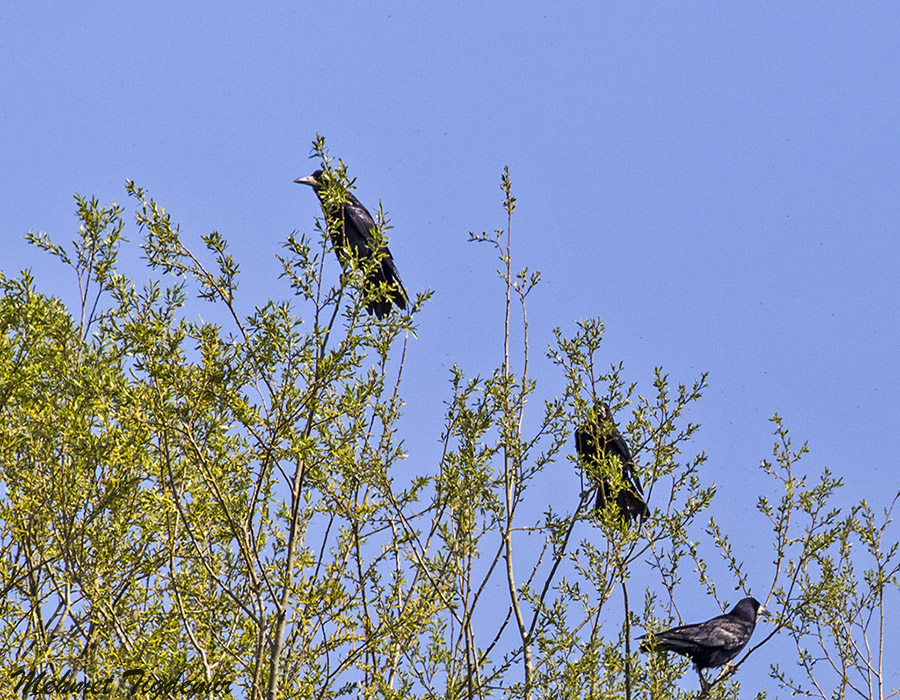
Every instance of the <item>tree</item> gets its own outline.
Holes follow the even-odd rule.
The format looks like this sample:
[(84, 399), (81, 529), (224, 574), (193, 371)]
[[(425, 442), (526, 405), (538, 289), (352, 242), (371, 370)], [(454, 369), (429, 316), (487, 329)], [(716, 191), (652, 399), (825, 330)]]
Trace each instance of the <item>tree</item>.
[[(127, 183), (152, 278), (141, 285), (119, 271), (125, 209), (76, 197), (80, 231), (67, 249), (42, 234), (29, 234), (30, 241), (72, 269), (79, 293), (71, 308), (39, 292), (30, 274), (0, 279), (0, 461), (2, 465), (0, 516), (0, 672), (37, 694), (48, 680), (101, 684), (152, 691), (241, 698), (420, 697), (736, 698), (744, 662), (780, 633), (796, 640), (801, 681), (774, 664), (774, 686), (829, 697), (887, 697), (885, 598), (896, 586), (896, 545), (889, 536), (890, 510), (882, 519), (863, 502), (842, 511), (835, 504), (841, 481), (826, 471), (816, 479), (799, 474), (787, 430), (776, 415), (776, 460), (762, 464), (770, 483), (758, 509), (771, 525), (774, 559), (767, 602), (773, 614), (732, 667), (723, 668), (700, 692), (685, 660), (637, 653), (636, 633), (681, 621), (677, 601), (702, 590), (723, 608), (749, 592), (740, 548), (714, 521), (716, 487), (703, 481), (704, 454), (694, 447), (698, 428), (683, 417), (706, 387), (706, 375), (676, 385), (658, 368), (646, 393), (626, 378), (625, 364), (602, 364), (603, 324), (594, 318), (578, 322), (571, 333), (557, 330), (544, 364), (565, 382), (560, 396), (549, 396), (534, 377), (526, 301), (541, 281), (538, 273), (512, 267), (514, 198), (508, 170), (502, 179), (505, 227), (469, 237), (497, 253), (505, 310), (500, 366), (481, 375), (454, 366), (439, 455), (406, 455), (402, 439), (403, 375), (409, 341), (429, 292), (381, 320), (366, 314), (365, 280), (380, 257), (360, 260), (341, 250), (346, 270), (334, 270), (327, 220), (318, 222), (315, 236), (290, 235), (281, 258), (284, 299), (247, 300), (238, 293), (239, 269), (218, 232), (202, 237), (205, 253), (193, 254), (170, 214), (135, 183)], [(622, 419), (620, 426), (640, 465), (651, 516), (638, 527), (621, 522), (611, 498), (604, 512), (592, 513), (589, 488), (549, 503), (541, 481), (577, 471), (571, 434), (601, 399)], [(354, 183), (318, 137), (313, 148), (337, 201)], [(612, 491), (626, 486), (614, 462), (604, 473)], [(375, 239), (383, 244), (389, 226), (379, 211)], [(859, 544), (872, 563), (860, 577)], [(720, 595), (728, 584), (742, 594)]]

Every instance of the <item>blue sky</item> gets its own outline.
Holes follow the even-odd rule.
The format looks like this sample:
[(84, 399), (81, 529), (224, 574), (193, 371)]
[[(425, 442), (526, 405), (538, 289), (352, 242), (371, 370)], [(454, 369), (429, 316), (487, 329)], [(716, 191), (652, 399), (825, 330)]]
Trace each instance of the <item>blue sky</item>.
[[(516, 264), (541, 270), (544, 282), (529, 299), (535, 371), (549, 393), (560, 383), (541, 356), (556, 325), (571, 333), (574, 319), (598, 316), (606, 320), (608, 361), (625, 361), (625, 376), (649, 394), (652, 368), (661, 364), (675, 381), (690, 381), (709, 370), (710, 389), (690, 415), (704, 426), (695, 445), (709, 454), (706, 476), (735, 507), (722, 518), (739, 528), (767, 484), (756, 466), (772, 452), (770, 416), (779, 411), (797, 441), (810, 443), (809, 471), (828, 466), (847, 481), (845, 496), (882, 507), (899, 488), (892, 441), (900, 418), (900, 341), (897, 268), (900, 263), (900, 5), (893, 3), (582, 3), (319, 3), (273, 2), (255, 7), (228, 1), (202, 7), (190, 4), (4, 2), (0, 27), (0, 231), (4, 247), (0, 268), (8, 277), (29, 266), (43, 288), (60, 294), (67, 288), (59, 270), (21, 238), (30, 228), (67, 241), (76, 228), (73, 193), (129, 205), (122, 184), (131, 178), (167, 207), (198, 250), (200, 235), (218, 229), (243, 267), (247, 308), (283, 291), (274, 284), (281, 241), (294, 230), (311, 232), (318, 207), (310, 191), (291, 182), (313, 169), (308, 146), (318, 131), (357, 178), (358, 195), (372, 210), (381, 199), (392, 221), (391, 249), (408, 290), (434, 289), (409, 354), (406, 427), (411, 458), (430, 465), (449, 389), (448, 368), (455, 362), (473, 374), (500, 361), (501, 292), (488, 251), (466, 243), (467, 234), (504, 226), (498, 177), (508, 164), (519, 206), (513, 223)], [(769, 556), (748, 540), (739, 556), (760, 562), (759, 592), (769, 584)], [(681, 609), (705, 618), (712, 603), (698, 595)], [(744, 682), (767, 668), (763, 650)]]

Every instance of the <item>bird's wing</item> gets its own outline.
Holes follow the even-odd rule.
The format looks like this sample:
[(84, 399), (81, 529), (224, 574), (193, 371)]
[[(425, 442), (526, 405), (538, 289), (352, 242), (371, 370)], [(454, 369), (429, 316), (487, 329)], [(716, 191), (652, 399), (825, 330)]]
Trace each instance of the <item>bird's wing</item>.
[(752, 634), (753, 626), (745, 621), (735, 619), (726, 614), (702, 623), (674, 628), (654, 635), (658, 646), (674, 651), (691, 651), (700, 648), (717, 649), (723, 651), (731, 651), (738, 650), (746, 644)]
[(343, 214), (347, 243), (355, 249), (358, 254), (365, 255), (372, 252), (372, 230), (377, 226), (368, 210), (357, 200), (351, 194), (350, 201), (344, 204)]
[[(604, 424), (596, 423), (589, 423), (578, 427), (575, 432), (576, 452), (581, 460), (599, 460), (602, 452), (609, 459), (616, 457), (621, 464), (622, 476), (625, 486), (619, 493), (618, 500), (620, 508), (628, 518), (646, 517), (648, 510), (643, 498), (643, 492), (628, 445), (608, 417)], [(608, 497), (609, 484), (607, 478), (599, 479), (596, 503), (596, 509), (602, 508)]]
[(637, 474), (635, 463), (627, 443), (614, 425), (611, 430), (604, 438), (603, 450), (610, 456), (617, 456), (621, 462), (622, 466), (622, 478), (634, 491), (638, 497), (643, 497), (643, 490)]
[(583, 460), (596, 456), (597, 449), (596, 442), (587, 425), (576, 428), (575, 435), (575, 445), (577, 455)]
[(622, 464), (622, 478), (634, 493), (636, 500), (640, 501), (640, 512), (646, 512), (646, 505), (643, 500), (643, 490), (636, 469), (636, 465), (627, 443), (616, 428), (614, 426), (606, 438), (605, 449), (608, 454), (618, 456)]
[(634, 462), (628, 462), (623, 464), (623, 478), (631, 487), (637, 496), (643, 498), (643, 489), (636, 471)]
[[(378, 318), (382, 318), (389, 312), (392, 302), (402, 309), (406, 309), (408, 298), (389, 249), (383, 243), (381, 263), (367, 275), (367, 289), (371, 290), (372, 285), (384, 283), (391, 287), (387, 299), (367, 301), (367, 308), (375, 313)], [(376, 228), (376, 224), (368, 210), (350, 193), (349, 200), (344, 206), (344, 219), (347, 244), (352, 247), (359, 258), (367, 258), (375, 252), (375, 243), (372, 231)]]
[(622, 437), (617, 428), (613, 427), (606, 435), (604, 439), (604, 449), (608, 454), (618, 456), (625, 463), (634, 462), (629, 448), (626, 442)]

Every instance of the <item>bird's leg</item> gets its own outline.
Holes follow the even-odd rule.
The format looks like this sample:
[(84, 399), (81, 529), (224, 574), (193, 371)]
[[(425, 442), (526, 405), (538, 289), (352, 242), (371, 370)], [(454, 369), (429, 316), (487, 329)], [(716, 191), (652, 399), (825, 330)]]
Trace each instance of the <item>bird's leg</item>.
[(704, 698), (707, 697), (710, 687), (710, 683), (706, 679), (703, 674), (701, 669), (695, 666), (700, 682), (701, 687), (701, 691), (700, 698)]

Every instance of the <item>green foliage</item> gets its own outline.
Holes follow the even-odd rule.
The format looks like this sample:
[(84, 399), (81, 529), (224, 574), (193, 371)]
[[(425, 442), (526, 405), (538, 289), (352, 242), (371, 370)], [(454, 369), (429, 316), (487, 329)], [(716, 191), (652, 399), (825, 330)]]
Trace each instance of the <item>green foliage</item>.
[[(558, 397), (544, 396), (534, 376), (526, 300), (541, 282), (539, 273), (512, 267), (514, 198), (508, 169), (501, 178), (506, 227), (469, 237), (496, 252), (505, 304), (502, 363), (483, 376), (452, 368), (439, 454), (406, 456), (401, 433), (402, 383), (408, 342), (428, 293), (420, 294), (408, 311), (377, 320), (365, 313), (364, 282), (370, 266), (326, 233), (353, 182), (318, 137), (313, 149), (325, 172), (324, 215), (313, 236), (291, 235), (281, 257), (284, 299), (246, 300), (239, 295), (240, 269), (219, 232), (202, 237), (203, 254), (192, 253), (172, 216), (135, 183), (127, 184), (151, 277), (145, 283), (127, 278), (117, 267), (125, 229), (124, 208), (75, 197), (80, 230), (67, 249), (40, 233), (27, 238), (74, 271), (79, 300), (75, 312), (37, 290), (30, 275), (0, 280), (0, 494), (0, 675), (26, 668), (98, 680), (140, 667), (158, 679), (225, 680), (239, 698), (436, 697), (647, 698), (738, 697), (743, 665), (778, 634), (795, 642), (800, 680), (775, 663), (771, 675), (780, 688), (820, 697), (888, 697), (885, 595), (897, 585), (897, 545), (889, 535), (890, 509), (881, 517), (864, 502), (842, 511), (834, 503), (841, 482), (826, 471), (816, 479), (796, 471), (806, 445), (795, 451), (777, 415), (774, 463), (763, 462), (757, 530), (769, 524), (773, 549), (768, 595), (743, 568), (744, 543), (716, 522), (716, 486), (703, 480), (704, 454), (693, 446), (699, 429), (684, 416), (706, 387), (706, 376), (675, 384), (660, 367), (646, 385), (626, 379), (626, 367), (603, 361), (603, 324), (591, 318), (556, 332), (544, 367), (565, 382)], [(751, 583), (772, 612), (739, 659), (698, 683), (682, 657), (639, 653), (636, 633), (682, 623), (678, 602), (702, 589), (724, 609), (727, 586), (749, 595)], [(587, 507), (600, 468), (614, 490), (623, 486), (615, 465), (581, 466), (571, 455), (571, 434), (601, 399), (614, 408), (640, 469), (652, 515), (639, 526), (624, 523), (613, 500), (598, 514)], [(546, 483), (573, 474), (572, 498), (548, 502)], [(344, 272), (332, 282), (332, 250), (342, 259)], [(377, 241), (390, 228), (379, 211)]]

